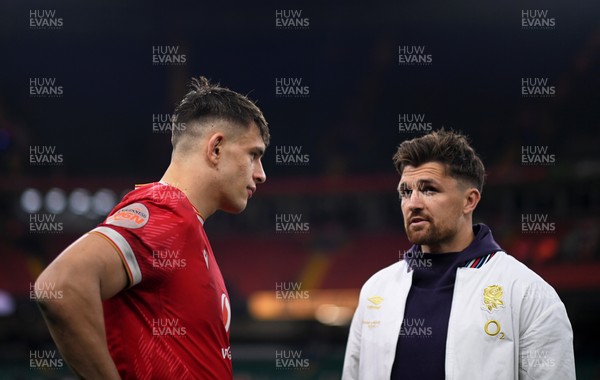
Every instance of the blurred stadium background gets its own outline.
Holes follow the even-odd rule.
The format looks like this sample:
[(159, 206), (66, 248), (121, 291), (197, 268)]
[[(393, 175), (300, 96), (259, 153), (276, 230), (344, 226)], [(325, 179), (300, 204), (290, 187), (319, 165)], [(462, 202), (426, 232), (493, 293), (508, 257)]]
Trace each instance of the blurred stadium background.
[[(0, 166), (0, 379), (72, 379), (66, 366), (31, 366), (31, 354), (56, 351), (34, 302), (30, 300), (30, 286), (42, 269), (68, 244), (100, 222), (118, 200), (136, 184), (158, 180), (169, 162), (170, 142), (164, 118), (184, 94), (189, 77), (203, 75), (256, 99), (271, 125), (272, 142), (263, 160), (268, 178), (242, 215), (214, 215), (205, 226), (232, 297), (233, 319), (231, 336), (235, 379), (339, 379), (349, 323), (360, 287), (369, 276), (398, 259), (399, 252), (410, 247), (404, 234), (391, 156), (400, 142), (444, 126), (467, 133), (484, 160), (489, 176), (475, 220), (489, 224), (499, 244), (550, 282), (564, 300), (573, 326), (578, 379), (599, 379), (600, 246), (600, 138), (600, 3), (592, 0), (504, 2), (327, 2), (184, 2), (22, 1), (8, 0), (0, 4)], [(400, 53), (409, 54), (414, 47), (425, 49), (418, 54), (423, 64), (401, 62)], [(281, 366), (281, 358), (301, 358), (299, 367)], [(403, 123), (417, 122), (417, 130), (408, 131)]]

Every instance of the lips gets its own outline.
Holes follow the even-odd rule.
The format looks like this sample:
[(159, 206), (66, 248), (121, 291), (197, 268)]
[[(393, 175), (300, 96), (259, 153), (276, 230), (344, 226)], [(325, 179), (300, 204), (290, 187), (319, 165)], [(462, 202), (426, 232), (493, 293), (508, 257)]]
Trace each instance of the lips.
[(428, 222), (429, 221), (425, 218), (417, 216), (416, 216), (409, 219), (409, 225), (413, 225), (414, 224), (418, 226), (418, 225), (422, 225)]
[(254, 187), (247, 187), (248, 197), (251, 198), (256, 190), (256, 188)]

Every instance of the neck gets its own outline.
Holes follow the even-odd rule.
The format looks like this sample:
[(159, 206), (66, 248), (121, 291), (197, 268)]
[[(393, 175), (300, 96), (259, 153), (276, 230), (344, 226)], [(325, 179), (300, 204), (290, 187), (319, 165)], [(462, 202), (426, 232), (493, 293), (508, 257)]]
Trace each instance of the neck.
[[(205, 220), (213, 214), (217, 210), (216, 203), (210, 196), (210, 182), (205, 180), (208, 176), (204, 175), (196, 169), (192, 169), (191, 165), (187, 165), (177, 161), (173, 160), (160, 180), (162, 182), (175, 187), (182, 191), (197, 210)], [(198, 173), (196, 176), (190, 175), (190, 173)]]
[(423, 253), (440, 253), (457, 252), (461, 252), (469, 246), (473, 242), (475, 235), (473, 231), (472, 222), (468, 221), (470, 222), (464, 224), (464, 228), (462, 228), (449, 240), (430, 245), (422, 245), (421, 248)]

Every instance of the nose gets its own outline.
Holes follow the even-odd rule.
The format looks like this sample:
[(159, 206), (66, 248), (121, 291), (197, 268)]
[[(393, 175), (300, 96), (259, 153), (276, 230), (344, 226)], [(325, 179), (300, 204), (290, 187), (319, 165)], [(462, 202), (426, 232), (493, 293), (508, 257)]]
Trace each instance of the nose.
[(419, 191), (415, 190), (414, 190), (410, 192), (410, 196), (406, 197), (402, 199), (402, 206), (406, 208), (410, 211), (412, 212), (416, 210), (420, 210), (423, 209), (423, 205), (422, 198)]
[(262, 163), (259, 159), (258, 161), (258, 165), (255, 166), (255, 169), (253, 174), (253, 178), (256, 184), (257, 183), (262, 183), (266, 182), (266, 174), (263, 167)]

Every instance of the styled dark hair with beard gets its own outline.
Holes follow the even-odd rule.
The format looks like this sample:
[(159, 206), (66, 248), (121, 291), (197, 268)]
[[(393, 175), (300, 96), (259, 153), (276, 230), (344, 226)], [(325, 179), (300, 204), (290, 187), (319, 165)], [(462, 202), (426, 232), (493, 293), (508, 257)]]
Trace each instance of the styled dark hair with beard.
[(483, 163), (469, 143), (468, 139), (465, 135), (452, 131), (446, 131), (442, 129), (430, 133), (426, 135), (402, 142), (392, 159), (398, 172), (402, 175), (404, 168), (408, 165), (416, 167), (429, 162), (438, 162), (444, 164), (449, 171), (448, 174), (455, 179), (466, 182), (476, 188), (481, 193), (483, 189), (485, 174), (485, 169)]

